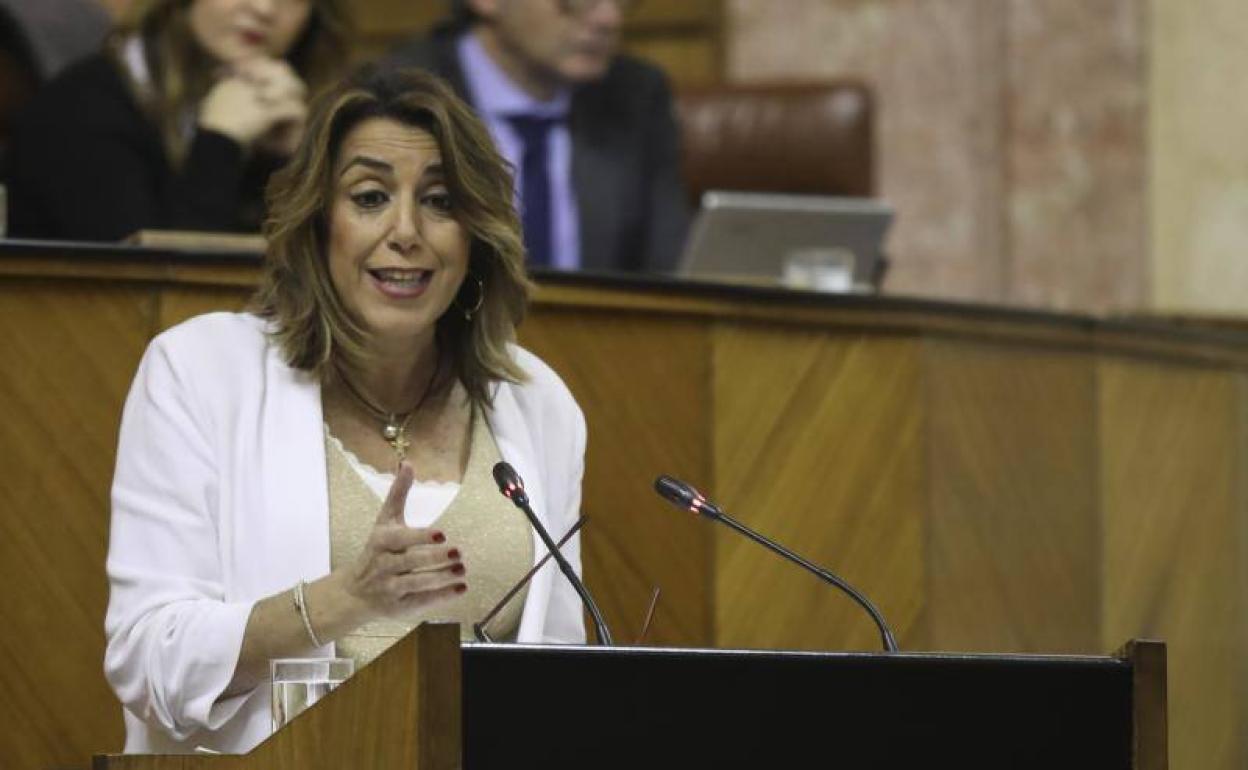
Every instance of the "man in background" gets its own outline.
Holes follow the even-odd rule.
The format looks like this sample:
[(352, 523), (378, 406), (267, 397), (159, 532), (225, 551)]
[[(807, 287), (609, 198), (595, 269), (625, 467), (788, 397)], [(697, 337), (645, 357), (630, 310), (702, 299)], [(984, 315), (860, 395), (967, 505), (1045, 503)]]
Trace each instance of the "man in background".
[(412, 41), (391, 52), (386, 65), (423, 67), (445, 78), (483, 117), (502, 153), (516, 168), (518, 197), (531, 266), (600, 271), (672, 272), (683, 244), (687, 223), (686, 199), (680, 179), (678, 137), (669, 85), (661, 70), (618, 51), (622, 21), (636, 0), (458, 0), (450, 21), (436, 27), (429, 38)]

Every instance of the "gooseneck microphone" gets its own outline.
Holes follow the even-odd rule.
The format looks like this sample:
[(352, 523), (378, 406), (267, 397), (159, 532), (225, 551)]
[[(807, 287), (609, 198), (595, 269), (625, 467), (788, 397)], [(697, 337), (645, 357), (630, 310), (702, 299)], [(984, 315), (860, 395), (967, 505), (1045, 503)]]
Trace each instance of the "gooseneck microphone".
[(837, 575), (810, 562), (731, 518), (719, 507), (705, 498), (701, 493), (689, 484), (669, 476), (663, 475), (656, 479), (654, 486), (657, 493), (678, 508), (701, 515), (724, 524), (750, 539), (809, 571), (845, 592), (869, 614), (879, 630), (884, 648), (890, 652), (899, 651), (894, 636), (880, 612), (866, 597)]
[(582, 582), (531, 508), (522, 480), (516, 471), (507, 462), (499, 462), (493, 466), (493, 475), (500, 492), (524, 513), (552, 556), (561, 571), (576, 591), (591, 616), (597, 640), (600, 645), (613, 646), (613, 640), (598, 608)]

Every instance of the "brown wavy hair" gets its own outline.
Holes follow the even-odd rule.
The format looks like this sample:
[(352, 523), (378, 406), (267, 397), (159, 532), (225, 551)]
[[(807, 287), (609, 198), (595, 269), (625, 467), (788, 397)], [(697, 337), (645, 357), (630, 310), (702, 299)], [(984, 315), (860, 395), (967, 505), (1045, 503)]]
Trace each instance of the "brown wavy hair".
[[(128, 72), (120, 62), (122, 45), (132, 34), (138, 34), (144, 42), (146, 61), (153, 80), (152, 87), (143, 89), (131, 82), (131, 89), (145, 114), (158, 126), (168, 157), (175, 166), (180, 165), (188, 148), (182, 125), (183, 116), (206, 96), (213, 84), (216, 64), (195, 40), (188, 18), (193, 0), (133, 0), (107, 47), (123, 73)], [(285, 58), (305, 82), (311, 94), (333, 83), (346, 66), (352, 27), (346, 0), (310, 0), (312, 8), (305, 28)]]
[[(361, 320), (345, 306), (331, 282), (327, 253), (329, 212), (335, 185), (334, 172), (342, 142), (351, 129), (367, 119), (385, 118), (429, 132), (438, 143), (454, 216), (470, 237), (469, 269), (451, 306), (436, 323), (436, 338), (441, 365), (458, 379), (476, 405), (489, 406), (492, 381), (522, 382), (526, 377), (507, 350), (526, 309), (532, 285), (526, 275), (520, 225), (513, 201), (513, 174), (478, 117), (440, 78), (423, 72), (381, 69), (370, 65), (357, 71), (313, 102), (303, 140), (289, 163), (271, 178), (266, 193), (269, 214), (263, 229), (268, 243), (261, 285), (253, 303), (253, 310), (272, 322), (272, 335), (293, 367), (314, 373), (323, 381), (332, 375), (336, 361), (354, 367), (364, 364), (368, 332)], [(479, 308), (467, 320), (463, 312), (479, 304)]]

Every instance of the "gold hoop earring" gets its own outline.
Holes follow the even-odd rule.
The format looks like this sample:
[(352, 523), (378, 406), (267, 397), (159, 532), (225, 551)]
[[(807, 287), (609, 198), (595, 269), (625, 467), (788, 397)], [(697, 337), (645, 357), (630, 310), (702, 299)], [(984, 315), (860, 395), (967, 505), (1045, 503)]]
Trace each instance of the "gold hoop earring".
[(478, 276), (474, 275), (470, 275), (470, 277), (476, 281), (477, 291), (477, 298), (475, 304), (470, 308), (465, 308), (460, 304), (458, 293), (455, 299), (455, 305), (463, 315), (465, 322), (471, 323), (473, 316), (481, 309), (484, 299), (484, 291), (483, 280)]

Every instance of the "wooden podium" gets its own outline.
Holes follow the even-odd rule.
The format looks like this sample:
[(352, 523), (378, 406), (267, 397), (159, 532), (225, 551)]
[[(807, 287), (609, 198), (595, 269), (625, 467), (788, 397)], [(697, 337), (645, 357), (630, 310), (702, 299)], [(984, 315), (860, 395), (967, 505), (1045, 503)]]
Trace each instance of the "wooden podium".
[(1160, 770), (1167, 767), (1165, 645), (1154, 641), (1131, 641), (1118, 657), (905, 653), (893, 654), (482, 645), (459, 648), (457, 625), (424, 625), (251, 752), (236, 756), (96, 756), (94, 770), (194, 770), (198, 768), (289, 770), (409, 770), (514, 767), (794, 767), (815, 764), (859, 768), (944, 767), (972, 768), (1078, 768)]

